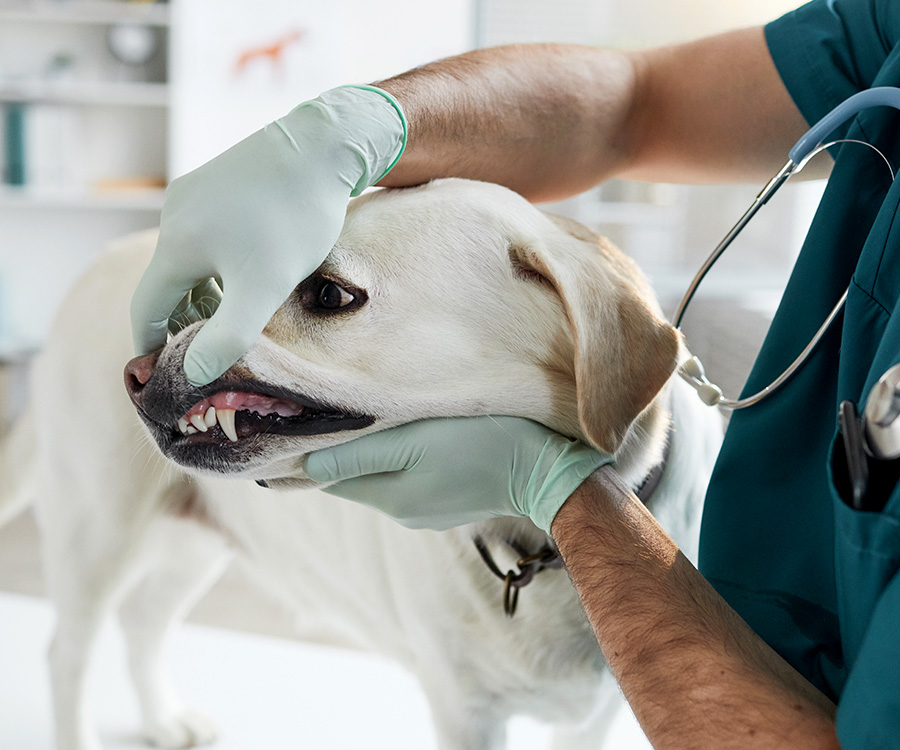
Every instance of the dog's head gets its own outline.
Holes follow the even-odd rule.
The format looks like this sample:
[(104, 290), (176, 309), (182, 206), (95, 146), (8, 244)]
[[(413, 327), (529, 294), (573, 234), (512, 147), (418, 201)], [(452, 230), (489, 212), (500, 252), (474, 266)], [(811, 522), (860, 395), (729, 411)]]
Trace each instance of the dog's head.
[[(352, 201), (340, 239), (319, 269), (300, 284), (276, 313), (253, 348), (217, 381), (199, 389), (188, 384), (181, 369), (185, 351), (202, 322), (177, 334), (161, 352), (131, 361), (125, 379), (137, 409), (165, 456), (191, 469), (286, 483), (302, 482), (301, 459), (307, 452), (410, 421), (438, 416), (515, 415), (527, 417), (621, 455), (634, 452), (627, 445), (641, 443), (643, 431), (665, 429), (648, 408), (675, 368), (679, 335), (662, 320), (652, 295), (638, 269), (610, 245), (575, 222), (546, 216), (513, 192), (491, 184), (444, 179), (413, 189), (377, 191)], [(193, 416), (197, 430), (185, 427)]]

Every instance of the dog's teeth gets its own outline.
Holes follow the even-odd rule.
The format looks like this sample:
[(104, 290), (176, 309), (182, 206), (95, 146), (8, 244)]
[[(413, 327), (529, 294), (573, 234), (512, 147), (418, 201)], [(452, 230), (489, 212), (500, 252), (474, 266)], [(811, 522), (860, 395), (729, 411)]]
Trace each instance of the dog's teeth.
[(186, 429), (186, 433), (184, 434), (190, 435), (195, 434), (199, 431), (192, 425), (188, 425)]
[(205, 424), (209, 429), (217, 424), (216, 410), (214, 406), (210, 406), (206, 412), (204, 419)]
[(193, 414), (189, 421), (195, 427), (197, 431), (201, 432), (205, 432), (209, 429), (204, 419), (204, 416), (198, 413)]
[(177, 425), (179, 430), (182, 434), (187, 434), (188, 422), (186, 418), (182, 417), (178, 421)]
[(235, 423), (235, 409), (218, 409), (216, 415), (219, 425), (230, 441), (235, 442), (238, 440)]

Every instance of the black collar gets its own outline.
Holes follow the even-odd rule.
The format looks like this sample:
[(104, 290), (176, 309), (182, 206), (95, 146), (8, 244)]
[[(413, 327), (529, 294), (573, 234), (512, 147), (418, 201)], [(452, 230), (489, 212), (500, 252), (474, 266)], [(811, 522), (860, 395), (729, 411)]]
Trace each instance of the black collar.
[[(477, 535), (473, 540), (476, 548), (487, 567), (494, 575), (504, 581), (503, 602), (504, 613), (511, 618), (516, 610), (519, 590), (532, 581), (535, 574), (547, 569), (563, 567), (563, 562), (556, 547), (548, 541), (536, 552), (530, 553), (515, 539), (506, 540), (506, 544), (520, 556), (516, 564), (520, 571), (509, 570), (506, 574), (501, 572), (481, 536)], [(672, 427), (667, 434), (662, 460), (650, 470), (642, 482), (634, 491), (639, 500), (646, 506), (661, 483), (670, 454)]]

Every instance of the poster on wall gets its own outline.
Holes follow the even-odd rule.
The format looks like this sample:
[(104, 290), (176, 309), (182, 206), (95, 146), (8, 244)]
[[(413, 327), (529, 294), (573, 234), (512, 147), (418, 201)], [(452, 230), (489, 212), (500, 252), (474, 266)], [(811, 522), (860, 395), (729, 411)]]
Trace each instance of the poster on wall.
[(339, 0), (322, 3), (300, 0), (286, 4), (281, 0), (254, 0), (253, 4), (235, 0), (183, 0), (172, 5), (177, 16), (173, 28), (172, 70), (173, 130), (170, 177), (187, 172), (300, 103), (341, 82), (345, 21), (345, 3)]

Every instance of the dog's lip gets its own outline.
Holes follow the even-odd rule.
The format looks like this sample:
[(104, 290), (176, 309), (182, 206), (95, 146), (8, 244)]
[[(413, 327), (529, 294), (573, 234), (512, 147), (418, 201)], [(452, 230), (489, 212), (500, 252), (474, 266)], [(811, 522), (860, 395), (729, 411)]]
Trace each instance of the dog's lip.
[(361, 429), (374, 423), (375, 417), (330, 405), (283, 387), (269, 385), (258, 381), (230, 379), (226, 381), (220, 380), (194, 392), (191, 406), (185, 408), (179, 419), (165, 423), (151, 417), (142, 409), (142, 416), (152, 423), (173, 442), (233, 444), (246, 437), (265, 435), (278, 436), (294, 436), (320, 434), (336, 431)]

